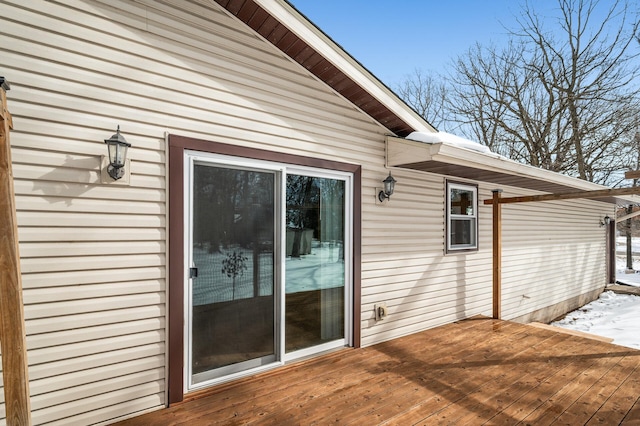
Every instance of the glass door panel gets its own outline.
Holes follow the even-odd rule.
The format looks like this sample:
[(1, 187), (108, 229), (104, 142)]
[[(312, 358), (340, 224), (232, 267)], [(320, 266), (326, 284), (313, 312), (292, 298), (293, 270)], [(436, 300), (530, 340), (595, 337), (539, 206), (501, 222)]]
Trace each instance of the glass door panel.
[(285, 349), (287, 353), (345, 338), (345, 180), (290, 174), (286, 178), (286, 204), (285, 319)]
[(190, 301), (191, 383), (194, 384), (276, 361), (276, 329), (275, 264), (274, 251), (276, 230), (276, 173), (272, 171), (233, 168), (212, 163), (196, 162), (193, 166), (191, 212), (191, 270)]

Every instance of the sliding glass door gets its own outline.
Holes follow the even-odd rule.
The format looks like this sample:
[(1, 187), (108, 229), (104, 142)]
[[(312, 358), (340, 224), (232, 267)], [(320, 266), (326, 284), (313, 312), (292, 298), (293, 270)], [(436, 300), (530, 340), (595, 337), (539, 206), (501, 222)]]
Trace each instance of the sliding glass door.
[(349, 174), (196, 153), (192, 153), (185, 161), (188, 185), (185, 212), (188, 223), (185, 241), (187, 266), (185, 313), (185, 348), (187, 391), (315, 353), (349, 344), (351, 278), (351, 178)]

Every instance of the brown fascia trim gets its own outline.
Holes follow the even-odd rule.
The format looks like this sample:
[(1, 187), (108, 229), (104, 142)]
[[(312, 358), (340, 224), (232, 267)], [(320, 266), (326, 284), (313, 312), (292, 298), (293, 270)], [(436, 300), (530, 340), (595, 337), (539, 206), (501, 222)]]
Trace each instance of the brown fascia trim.
[(405, 137), (415, 130), (408, 124), (316, 51), (280, 22), (263, 9), (252, 0), (214, 0), (221, 6), (263, 37), (288, 56), (344, 97), (394, 134), (400, 137)]

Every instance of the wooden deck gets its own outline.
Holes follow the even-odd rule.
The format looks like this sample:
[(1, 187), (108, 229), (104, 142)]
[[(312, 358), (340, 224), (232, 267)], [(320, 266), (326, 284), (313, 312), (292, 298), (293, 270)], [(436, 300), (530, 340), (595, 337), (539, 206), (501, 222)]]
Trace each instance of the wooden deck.
[(561, 332), (509, 322), (478, 318), (451, 324), (363, 349), (348, 349), (220, 386), (172, 407), (124, 421), (118, 425), (192, 425), (233, 424), (286, 425), (336, 424), (371, 425), (383, 424), (402, 425), (420, 424), (491, 425), (640, 425), (640, 351)]

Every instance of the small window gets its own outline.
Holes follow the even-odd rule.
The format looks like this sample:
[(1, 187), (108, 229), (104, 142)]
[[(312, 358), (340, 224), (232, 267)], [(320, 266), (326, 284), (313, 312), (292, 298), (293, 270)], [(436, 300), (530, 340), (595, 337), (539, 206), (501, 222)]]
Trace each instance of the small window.
[(447, 207), (446, 211), (447, 219), (447, 252), (469, 250), (477, 250), (478, 218), (477, 186), (472, 185), (447, 182)]

